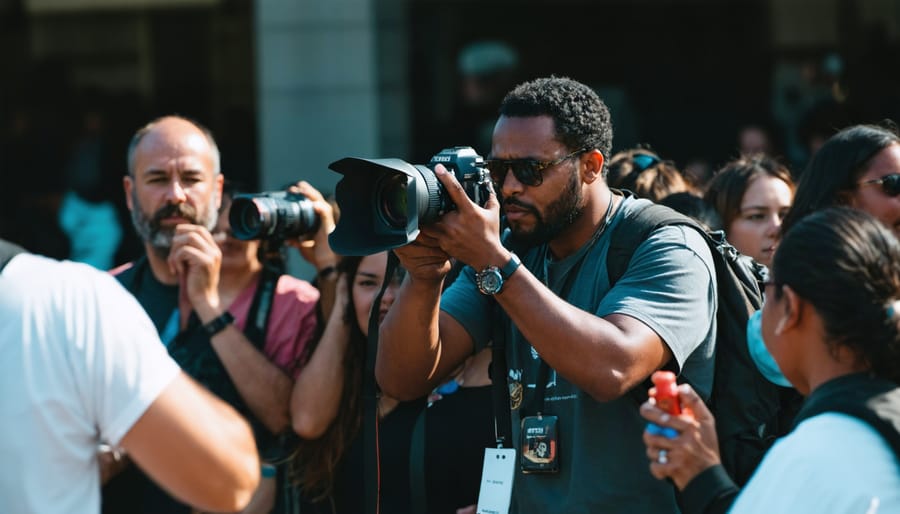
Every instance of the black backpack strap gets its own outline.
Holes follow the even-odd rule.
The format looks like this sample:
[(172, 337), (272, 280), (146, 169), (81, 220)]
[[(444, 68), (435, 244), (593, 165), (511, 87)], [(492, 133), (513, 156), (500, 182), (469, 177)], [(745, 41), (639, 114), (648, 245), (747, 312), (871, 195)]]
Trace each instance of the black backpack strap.
[(17, 255), (26, 252), (24, 248), (1, 239), (0, 240), (0, 271), (2, 271), (11, 259)]
[[(609, 281), (611, 287), (622, 277), (627, 269), (633, 255), (642, 242), (646, 240), (652, 232), (661, 227), (675, 224), (692, 226), (706, 237), (706, 231), (690, 218), (677, 212), (670, 208), (657, 204), (649, 203), (643, 206), (631, 209), (610, 233), (610, 243), (607, 259), (607, 269)], [(621, 192), (627, 197), (634, 196), (631, 192), (625, 190)]]

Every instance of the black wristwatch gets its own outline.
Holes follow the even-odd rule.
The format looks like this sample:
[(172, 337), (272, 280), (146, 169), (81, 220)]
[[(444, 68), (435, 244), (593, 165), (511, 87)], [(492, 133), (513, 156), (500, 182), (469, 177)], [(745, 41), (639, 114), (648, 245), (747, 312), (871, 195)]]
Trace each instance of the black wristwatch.
[(223, 330), (235, 320), (233, 316), (230, 312), (226, 311), (201, 327), (204, 332), (211, 338)]
[(511, 253), (510, 260), (501, 268), (494, 266), (490, 266), (476, 273), (476, 285), (479, 291), (485, 295), (495, 295), (501, 291), (505, 280), (509, 278), (522, 263), (515, 253)]

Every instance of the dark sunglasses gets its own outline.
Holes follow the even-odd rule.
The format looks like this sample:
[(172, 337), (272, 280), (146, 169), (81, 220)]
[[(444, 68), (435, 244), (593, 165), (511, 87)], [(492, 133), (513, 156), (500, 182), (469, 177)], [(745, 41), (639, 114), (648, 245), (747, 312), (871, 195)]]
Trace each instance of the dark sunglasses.
[(538, 186), (542, 184), (543, 178), (543, 170), (559, 164), (571, 158), (589, 150), (589, 148), (582, 148), (560, 158), (552, 161), (540, 161), (533, 159), (513, 159), (509, 160), (499, 159), (487, 159), (483, 166), (489, 170), (492, 180), (498, 187), (502, 187), (506, 177), (507, 173), (511, 170), (516, 179), (521, 183), (527, 186)]
[(863, 181), (858, 184), (859, 186), (874, 184), (880, 184), (883, 192), (889, 196), (894, 197), (900, 195), (900, 174), (890, 174), (877, 179)]

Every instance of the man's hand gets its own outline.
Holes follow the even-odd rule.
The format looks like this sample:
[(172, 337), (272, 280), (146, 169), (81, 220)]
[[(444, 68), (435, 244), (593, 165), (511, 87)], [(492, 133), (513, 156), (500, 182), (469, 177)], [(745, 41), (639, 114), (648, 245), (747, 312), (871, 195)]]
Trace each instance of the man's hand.
[(435, 169), (436, 176), (440, 180), (457, 209), (444, 214), (438, 221), (422, 230), (438, 242), (441, 249), (450, 256), (478, 270), (490, 265), (504, 265), (509, 258), (509, 252), (504, 249), (500, 240), (500, 205), (492, 185), (489, 185), (490, 194), (483, 208), (468, 198), (465, 191), (454, 175), (439, 164)]
[(312, 264), (319, 270), (335, 266), (340, 259), (338, 255), (334, 253), (328, 242), (328, 236), (335, 228), (334, 209), (318, 190), (305, 181), (300, 181), (288, 188), (291, 193), (303, 195), (312, 202), (313, 209), (319, 220), (319, 228), (312, 237), (304, 240), (290, 240), (285, 243), (297, 248), (304, 259)]
[[(208, 322), (220, 314), (220, 302), (217, 288), (222, 257), (221, 251), (210, 232), (204, 227), (191, 224), (180, 224), (176, 226), (168, 262), (171, 270), (178, 276), (181, 289), (181, 295), (185, 297), (202, 322)], [(183, 311), (185, 306), (180, 304)]]
[(425, 282), (440, 282), (451, 270), (450, 256), (441, 249), (440, 243), (427, 228), (421, 228), (418, 236), (414, 242), (395, 249), (394, 251), (402, 265), (414, 279)]

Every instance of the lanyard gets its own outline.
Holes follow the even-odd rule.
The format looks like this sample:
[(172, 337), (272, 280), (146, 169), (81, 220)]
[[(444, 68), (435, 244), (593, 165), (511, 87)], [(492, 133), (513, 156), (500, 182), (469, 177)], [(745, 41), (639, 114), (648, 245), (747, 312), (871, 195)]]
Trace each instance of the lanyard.
[[(593, 247), (603, 234), (608, 226), (613, 215), (614, 193), (612, 193), (605, 215), (603, 224), (597, 228), (576, 262), (570, 267), (558, 296), (565, 301), (586, 257)], [(549, 376), (549, 365), (540, 357), (540, 361), (533, 400), (529, 411), (540, 416), (544, 409), (546, 387)], [(543, 258), (543, 274), (541, 281), (549, 290), (549, 275), (547, 265), (546, 246)]]

